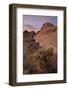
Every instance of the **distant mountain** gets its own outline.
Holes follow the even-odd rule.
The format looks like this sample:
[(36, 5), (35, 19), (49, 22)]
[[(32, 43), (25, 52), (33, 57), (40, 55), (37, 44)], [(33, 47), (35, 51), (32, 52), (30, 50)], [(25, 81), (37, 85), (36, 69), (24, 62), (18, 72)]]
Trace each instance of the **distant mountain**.
[(36, 41), (37, 42), (41, 45), (40, 46), (44, 48), (45, 49), (50, 47), (54, 48), (54, 51), (57, 52), (57, 27), (54, 25), (50, 23), (44, 23), (41, 28), (39, 32), (38, 32), (34, 38)]
[(24, 24), (23, 29), (28, 31), (29, 32), (33, 32), (31, 31), (37, 32), (39, 30), (33, 26), (29, 25), (25, 25)]

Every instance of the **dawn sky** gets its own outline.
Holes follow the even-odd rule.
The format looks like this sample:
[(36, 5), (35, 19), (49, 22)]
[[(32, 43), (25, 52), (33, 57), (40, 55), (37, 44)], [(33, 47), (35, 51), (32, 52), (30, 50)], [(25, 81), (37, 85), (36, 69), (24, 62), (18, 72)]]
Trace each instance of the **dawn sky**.
[(25, 15), (23, 16), (24, 22), (23, 20), (24, 25), (30, 25), (35, 27), (36, 28), (41, 28), (42, 25), (46, 22), (52, 23), (53, 24), (57, 26), (57, 16), (43, 16), (31, 15)]

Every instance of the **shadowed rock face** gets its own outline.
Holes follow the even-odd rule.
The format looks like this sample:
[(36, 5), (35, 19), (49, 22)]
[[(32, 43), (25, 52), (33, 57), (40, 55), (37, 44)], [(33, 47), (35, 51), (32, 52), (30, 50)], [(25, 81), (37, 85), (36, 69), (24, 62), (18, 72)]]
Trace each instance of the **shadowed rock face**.
[[(28, 55), (25, 53), (27, 52), (29, 48), (28, 48), (30, 45), (29, 46), (30, 42), (32, 43), (36, 41), (33, 39), (33, 38), (35, 34), (34, 30), (33, 32), (24, 31), (23, 34), (23, 50), (24, 56)], [(30, 41), (32, 40), (32, 42)]]
[(43, 24), (39, 32), (37, 33), (36, 33), (33, 31), (29, 32), (25, 30), (23, 33), (23, 74), (33, 74), (48, 73), (57, 73), (57, 50), (56, 52), (57, 48), (56, 43), (57, 39), (56, 41), (57, 37), (57, 30), (56, 26), (52, 25), (54, 24), (47, 23), (45, 24)]
[(31, 58), (31, 56), (34, 52), (38, 51), (36, 50), (40, 48), (39, 43), (36, 43), (34, 39), (33, 40), (33, 36), (36, 34), (34, 32), (30, 32), (30, 33), (26, 31), (24, 32), (23, 33), (23, 40), (24, 38), (23, 45), (24, 43), (23, 48), (23, 53), (24, 55), (23, 60), (24, 58), (23, 63), (23, 71), (24, 69), (23, 73), (25, 74), (29, 74), (28, 73), (32, 72), (35, 73), (31, 70), (33, 66), (34, 70), (35, 69), (33, 61)]

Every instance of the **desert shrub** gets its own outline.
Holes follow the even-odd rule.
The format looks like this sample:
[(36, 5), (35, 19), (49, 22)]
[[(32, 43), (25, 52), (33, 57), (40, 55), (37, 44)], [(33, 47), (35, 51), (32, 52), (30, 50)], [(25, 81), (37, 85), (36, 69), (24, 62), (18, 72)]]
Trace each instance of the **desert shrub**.
[(54, 55), (53, 54), (53, 48), (49, 48), (48, 50), (47, 48), (47, 54), (50, 56)]
[(38, 50), (34, 52), (31, 56), (32, 64), (34, 65), (33, 69), (31, 67), (31, 71), (32, 70), (34, 70), (30, 72), (34, 72), (33, 71), (36, 73), (40, 73), (47, 72), (46, 65), (46, 50), (42, 49), (44, 48), (39, 48)]
[(53, 48), (51, 48), (47, 49), (46, 53), (47, 51), (47, 57), (46, 55), (47, 60), (49, 60), (53, 54)]

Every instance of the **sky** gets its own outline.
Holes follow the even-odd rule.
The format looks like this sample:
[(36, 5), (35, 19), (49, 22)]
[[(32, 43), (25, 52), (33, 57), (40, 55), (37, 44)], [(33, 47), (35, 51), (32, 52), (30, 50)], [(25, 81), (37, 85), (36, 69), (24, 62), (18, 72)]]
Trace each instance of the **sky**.
[(23, 21), (24, 25), (30, 25), (36, 28), (41, 28), (42, 25), (47, 22), (51, 23), (57, 26), (57, 16), (43, 16), (31, 15), (23, 15)]

